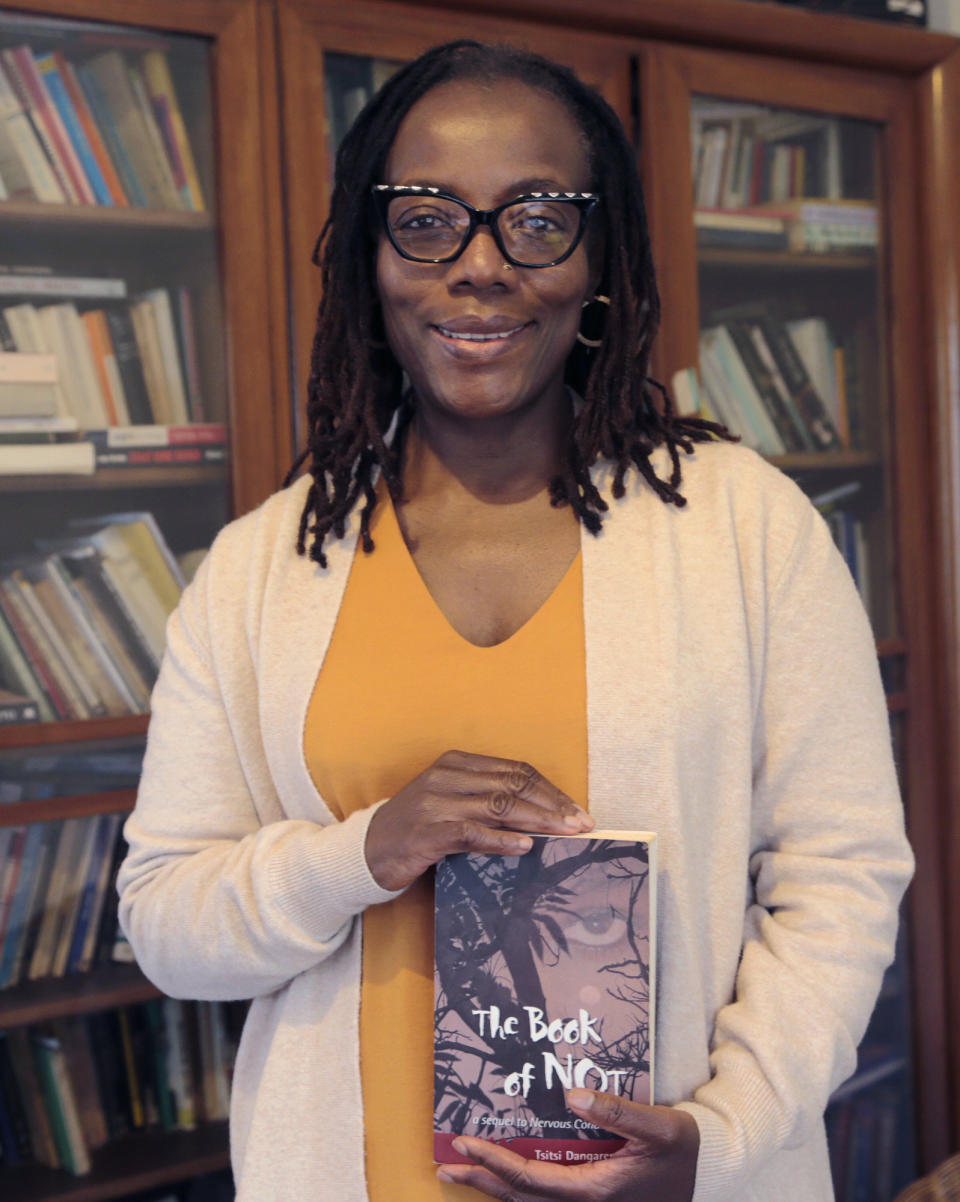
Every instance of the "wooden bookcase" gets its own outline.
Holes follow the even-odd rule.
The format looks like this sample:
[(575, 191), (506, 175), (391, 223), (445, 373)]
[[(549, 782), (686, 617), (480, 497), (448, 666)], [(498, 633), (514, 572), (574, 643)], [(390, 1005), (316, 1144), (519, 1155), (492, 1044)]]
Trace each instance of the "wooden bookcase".
[[(301, 437), (302, 395), (320, 281), (309, 257), (327, 211), (334, 90), (353, 64), (399, 62), (440, 41), (463, 36), (518, 42), (569, 63), (601, 90), (636, 136), (646, 185), (664, 312), (654, 371), (663, 381), (697, 362), (700, 330), (712, 306), (771, 296), (830, 298), (863, 318), (873, 346), (870, 438), (840, 456), (781, 456), (783, 471), (828, 480), (868, 479), (875, 499), (872, 571), (883, 617), (877, 628), (918, 871), (909, 899), (897, 1006), (909, 1016), (909, 1106), (916, 1137), (916, 1172), (927, 1171), (960, 1144), (960, 895), (951, 885), (960, 869), (960, 346), (960, 235), (952, 205), (960, 184), (960, 42), (949, 37), (747, 0), (490, 0), (468, 12), (444, 0), (417, 4), (362, 0), (346, 8), (309, 0), (13, 0), (0, 17), (0, 44), (12, 44), (5, 21), (72, 22), (134, 35), (197, 39), (209, 52), (209, 99), (196, 119), (208, 140), (208, 215), (0, 202), (0, 230), (23, 239), (23, 262), (40, 260), (46, 246), (64, 246), (68, 262), (98, 274), (170, 273), (177, 262), (208, 292), (210, 384), (231, 434), (230, 468), (114, 470), (108, 481), (67, 476), (0, 478), (0, 505), (15, 506), (21, 530), (49, 531), (62, 514), (154, 508), (181, 543), (256, 504), (277, 487)], [(698, 248), (693, 221), (690, 111), (701, 96), (864, 122), (874, 131), (882, 239), (873, 261)], [(0, 1170), (0, 1191), (13, 1202), (106, 1199), (225, 1165), (225, 1133), (214, 1129), (166, 1137), (155, 1133), (101, 1150), (92, 1175), (76, 1179), (38, 1169)], [(0, 992), (0, 1029), (146, 999), (154, 990), (125, 965)], [(144, 736), (146, 717), (131, 717), (0, 727), (0, 759), (20, 749), (83, 745)], [(12, 825), (129, 808), (131, 791), (111, 791), (0, 805), (0, 824)], [(0, 552), (21, 549), (7, 524)], [(813, 312), (821, 300), (796, 301), (796, 312)]]

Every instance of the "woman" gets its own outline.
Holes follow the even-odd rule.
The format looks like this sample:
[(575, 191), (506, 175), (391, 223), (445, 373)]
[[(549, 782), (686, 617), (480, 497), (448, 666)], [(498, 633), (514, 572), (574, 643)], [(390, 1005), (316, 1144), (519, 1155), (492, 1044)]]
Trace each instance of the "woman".
[[(163, 989), (180, 997), (253, 998), (234, 1072), (231, 1151), (241, 1200), (530, 1198), (819, 1202), (832, 1197), (821, 1114), (832, 1089), (848, 1075), (893, 946), (897, 905), (910, 873), (872, 638), (851, 581), (823, 523), (789, 479), (653, 393), (645, 371), (660, 312), (633, 153), (612, 111), (562, 67), (521, 52), (455, 42), (400, 70), (362, 114), (342, 147), (323, 257), (324, 286), (309, 387), (310, 474), (223, 531), (171, 622), (121, 888), (121, 918), (144, 971)], [(570, 1108), (629, 1139), (616, 1159), (578, 1167), (528, 1162), (483, 1140), (463, 1140), (473, 1165), (432, 1166), (430, 867), (450, 851), (522, 854), (530, 832), (588, 831), (593, 826), (657, 830), (661, 855), (656, 1108), (573, 1090)]]

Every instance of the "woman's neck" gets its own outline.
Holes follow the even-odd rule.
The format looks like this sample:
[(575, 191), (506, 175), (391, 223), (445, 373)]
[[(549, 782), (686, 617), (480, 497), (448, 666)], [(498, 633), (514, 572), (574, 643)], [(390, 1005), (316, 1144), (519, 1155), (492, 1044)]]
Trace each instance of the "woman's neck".
[(455, 416), (423, 409), (414, 400), (414, 411), (405, 435), (402, 453), (404, 494), (407, 499), (446, 496), (465, 492), (487, 504), (512, 504), (525, 501), (545, 489), (563, 461), (572, 418), (572, 405), (538, 407), (492, 419), (464, 421)]

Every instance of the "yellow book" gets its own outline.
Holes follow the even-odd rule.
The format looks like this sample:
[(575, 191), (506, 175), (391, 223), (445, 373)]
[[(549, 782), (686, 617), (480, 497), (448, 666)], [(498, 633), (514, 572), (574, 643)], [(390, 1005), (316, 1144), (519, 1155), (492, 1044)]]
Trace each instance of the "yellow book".
[[(184, 176), (187, 202), (194, 211), (205, 212), (205, 204), (190, 143), (165, 54), (161, 51), (149, 51), (144, 55), (143, 66), (150, 97), (154, 104), (168, 120), (167, 135), (173, 142)], [(174, 175), (176, 179), (178, 164), (174, 163)], [(166, 123), (161, 119), (161, 129)]]

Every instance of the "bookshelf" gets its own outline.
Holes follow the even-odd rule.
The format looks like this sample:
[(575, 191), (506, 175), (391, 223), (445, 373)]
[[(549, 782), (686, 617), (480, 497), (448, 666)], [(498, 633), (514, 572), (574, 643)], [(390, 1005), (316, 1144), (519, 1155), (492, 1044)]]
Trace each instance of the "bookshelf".
[[(218, 1082), (228, 1070), (234, 1039), (219, 1008), (190, 1009), (191, 1098), (200, 1120), (172, 1119), (163, 1106), (177, 1061), (170, 1049), (172, 1014), (134, 964), (115, 959), (110, 881), (122, 817), (133, 805), (152, 671), (145, 650), (153, 605), (155, 644), (175, 595), (159, 600), (173, 579), (178, 589), (222, 524), (262, 500), (279, 483), (287, 447), (276, 436), (289, 418), (275, 403), (270, 353), (261, 160), (263, 134), (259, 109), (246, 103), (258, 90), (257, 5), (251, 0), (60, 4), (41, 2), (7, 5), (0, 17), (0, 180), (0, 305), (3, 352), (52, 356), (58, 398), (24, 410), (8, 389), (0, 405), (0, 503), (17, 516), (0, 533), (0, 576), (29, 607), (57, 602), (43, 590), (52, 582), (66, 608), (52, 624), (66, 646), (23, 641), (10, 622), (19, 600), (4, 592), (6, 635), (0, 657), (2, 685), (26, 691), (23, 662), (48, 705), (40, 720), (0, 726), (0, 915), (5, 948), (18, 931), (0, 994), (0, 1071), (23, 1031), (39, 1067), (37, 1034), (58, 1036), (74, 1089), (81, 1100), (78, 1050), (62, 1043), (68, 1031), (89, 1049), (104, 1045), (105, 1023), (134, 1032), (126, 1095), (110, 1092), (100, 1063), (94, 1081), (109, 1140), (84, 1128), (92, 1163), (67, 1167), (77, 1148), (37, 1159), (37, 1129), (24, 1142), (22, 1114), (12, 1154), (10, 1076), (4, 1075), (5, 1135), (0, 1190), (10, 1200), (107, 1199), (227, 1168), (224, 1100), (205, 1097), (212, 1065)], [(117, 567), (111, 590), (100, 551), (90, 559), (86, 586), (62, 558), (125, 514), (144, 515), (152, 548)], [(47, 910), (35, 895), (53, 886), (64, 847), (77, 851), (55, 939), (60, 961), (32, 964)], [(102, 705), (50, 699), (64, 669), (101, 695)], [(56, 67), (72, 115), (59, 106), (55, 82), (38, 95), (26, 86), (32, 62), (41, 73)], [(39, 153), (63, 192), (56, 196), (36, 164), (29, 170), (23, 155)], [(113, 702), (105, 703), (104, 659), (120, 673)], [(88, 457), (79, 470), (60, 471), (62, 446)], [(72, 145), (91, 194), (83, 195), (67, 159)], [(21, 344), (16, 335), (40, 326), (44, 345)], [(171, 574), (164, 584), (148, 565), (157, 552)], [(66, 421), (20, 425), (6, 419), (49, 415)], [(105, 408), (106, 420), (91, 419), (91, 395)], [(86, 140), (86, 159), (71, 121), (80, 121)], [(108, 341), (96, 342), (97, 311)], [(11, 635), (22, 662), (11, 665)], [(147, 1014), (162, 1015), (152, 1035)], [(144, 1113), (136, 1122), (134, 1092)]]
[[(783, 320), (820, 318), (860, 366), (859, 433), (840, 449), (789, 449), (769, 457), (814, 496), (855, 485), (858, 533), (917, 863), (897, 964), (889, 976), (861, 1066), (830, 1114), (838, 1147), (855, 1129), (860, 1162), (896, 1118), (895, 1154), (879, 1172), (888, 1182), (930, 1169), (960, 1142), (960, 1048), (949, 1019), (960, 1011), (960, 897), (947, 886), (960, 870), (960, 758), (955, 739), (960, 711), (960, 573), (956, 549), (960, 542), (960, 239), (951, 202), (960, 187), (960, 41), (943, 36), (742, 0), (490, 0), (468, 14), (455, 4), (359, 0), (346, 11), (309, 0), (53, 0), (13, 0), (0, 15), (0, 50), (30, 45), (81, 61), (110, 49), (135, 57), (156, 49), (168, 55), (200, 179), (205, 209), (48, 202), (14, 195), (0, 201), (1, 268), (50, 268), (53, 275), (123, 280), (129, 301), (152, 289), (187, 287), (193, 300), (199, 375), (210, 421), (228, 429), (222, 462), (105, 466), (88, 474), (0, 474), (0, 504), (16, 508), (17, 520), (0, 528), (0, 563), (63, 536), (66, 519), (140, 511), (153, 513), (174, 555), (202, 548), (229, 517), (245, 512), (276, 488), (302, 436), (301, 402), (319, 284), (309, 256), (325, 216), (333, 142), (359, 102), (392, 68), (433, 43), (460, 36), (514, 40), (570, 63), (599, 88), (638, 137), (665, 315), (654, 368), (661, 380), (698, 363), (701, 330), (719, 309), (775, 301)], [(694, 213), (696, 196), (691, 114), (713, 111), (716, 126), (747, 108), (770, 118), (812, 114), (822, 139), (841, 132), (831, 171), (846, 169), (880, 217), (876, 245), (826, 253), (698, 243)], [(144, 1131), (105, 1145), (81, 1178), (37, 1166), (0, 1167), (0, 1191), (15, 1202), (95, 1202), (226, 1166), (224, 1126), (216, 1121), (191, 1132)], [(0, 992), (0, 1031), (144, 1004), (157, 995), (132, 965), (107, 963), (90, 972), (28, 982)], [(0, 726), (0, 790), (27, 753), (110, 754), (142, 745), (148, 716), (133, 712)], [(0, 830), (122, 811), (133, 803), (133, 786), (95, 787), (88, 782), (47, 795), (0, 802)], [(847, 1156), (836, 1168), (838, 1195), (863, 1186)], [(37, 295), (0, 292), (0, 304), (46, 304)]]

